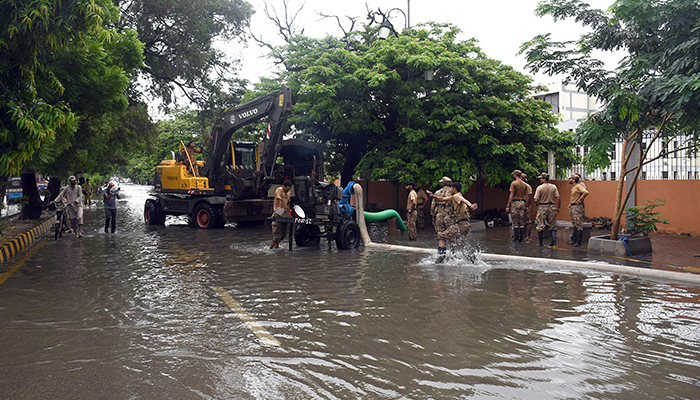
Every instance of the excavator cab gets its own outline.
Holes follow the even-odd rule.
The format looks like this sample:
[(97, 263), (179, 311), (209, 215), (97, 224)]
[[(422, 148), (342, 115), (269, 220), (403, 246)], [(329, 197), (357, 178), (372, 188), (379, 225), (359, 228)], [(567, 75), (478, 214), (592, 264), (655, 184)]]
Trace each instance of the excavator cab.
[[(214, 189), (210, 186), (207, 178), (193, 175), (192, 171), (188, 170), (187, 154), (184, 143), (180, 141), (178, 152), (174, 153), (172, 160), (164, 160), (156, 167), (155, 178), (155, 188), (156, 192), (163, 192), (187, 194), (200, 194), (211, 193)], [(201, 169), (205, 163), (195, 160), (196, 165)]]

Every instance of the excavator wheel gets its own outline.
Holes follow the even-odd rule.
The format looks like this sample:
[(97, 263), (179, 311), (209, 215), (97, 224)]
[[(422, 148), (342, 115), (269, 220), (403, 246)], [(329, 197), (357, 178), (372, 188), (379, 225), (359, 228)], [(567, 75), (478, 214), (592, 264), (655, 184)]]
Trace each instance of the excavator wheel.
[(206, 202), (199, 202), (194, 208), (191, 218), (195, 226), (201, 229), (215, 229), (223, 227), (222, 220), (221, 221), (222, 216), (221, 212), (217, 212), (214, 206)]
[(359, 225), (353, 220), (346, 220), (341, 223), (338, 227), (336, 233), (336, 242), (338, 249), (344, 250), (347, 249), (353, 249), (359, 247), (361, 239)]
[(162, 211), (158, 202), (152, 199), (147, 199), (144, 208), (144, 220), (147, 225), (160, 225), (164, 224), (165, 220), (165, 216)]
[(217, 221), (217, 226), (214, 227), (217, 228), (224, 228), (226, 221), (224, 217), (223, 210), (223, 205), (215, 205), (217, 206), (213, 206), (213, 211), (216, 215), (215, 221)]

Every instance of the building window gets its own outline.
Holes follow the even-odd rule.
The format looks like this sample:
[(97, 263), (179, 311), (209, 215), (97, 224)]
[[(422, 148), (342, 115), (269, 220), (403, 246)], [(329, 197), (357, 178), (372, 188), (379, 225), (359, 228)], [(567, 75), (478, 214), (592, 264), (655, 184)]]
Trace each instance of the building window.
[(668, 179), (668, 171), (662, 171), (662, 179)]
[(676, 171), (674, 171), (674, 180), (678, 180), (678, 172)]
[(694, 179), (692, 178), (693, 174), (691, 171), (688, 171), (688, 179), (690, 180)]
[(678, 158), (679, 157), (678, 146), (678, 141), (674, 141), (674, 158)]
[(646, 171), (642, 171), (641, 175), (641, 179), (644, 180), (646, 180), (647, 173)]
[(612, 171), (611, 171), (610, 175), (610, 179), (612, 180), (616, 180), (616, 173)]

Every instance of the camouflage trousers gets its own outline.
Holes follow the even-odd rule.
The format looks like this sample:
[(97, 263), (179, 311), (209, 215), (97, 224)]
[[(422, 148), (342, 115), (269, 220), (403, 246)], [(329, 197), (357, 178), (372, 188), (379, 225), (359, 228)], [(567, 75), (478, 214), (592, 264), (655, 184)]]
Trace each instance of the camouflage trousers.
[(584, 207), (580, 204), (575, 205), (570, 205), (570, 215), (572, 226), (574, 230), (581, 230), (583, 229), (582, 225), (584, 216)]
[(434, 224), (438, 239), (443, 239), (445, 238), (440, 236), (444, 234), (442, 233), (447, 230), (451, 226), (454, 224), (454, 219), (450, 213), (446, 212), (438, 212), (434, 220)]
[(512, 201), (510, 211), (511, 209), (511, 219), (512, 217), (513, 228), (525, 228), (529, 221), (529, 217), (527, 214), (527, 206), (525, 201)]
[(418, 208), (417, 206), (417, 225), (416, 223), (417, 228), (422, 230), (425, 229), (425, 216), (426, 214), (424, 210), (419, 206)]
[(285, 238), (287, 229), (287, 223), (273, 221), (271, 225), (272, 225), (273, 240), (273, 245), (277, 245)]
[(418, 214), (419, 213), (415, 210), (407, 212), (407, 222), (408, 236), (410, 241), (415, 241), (417, 238), (417, 230), (416, 226)]
[(542, 231), (546, 228), (550, 230), (556, 229), (556, 206), (553, 204), (548, 204), (546, 205), (539, 205), (536, 217), (536, 228), (538, 232)]
[(445, 240), (446, 243), (452, 246), (460, 246), (466, 244), (466, 237), (471, 227), (469, 220), (464, 220), (454, 223), (445, 230), (438, 235), (438, 239)]

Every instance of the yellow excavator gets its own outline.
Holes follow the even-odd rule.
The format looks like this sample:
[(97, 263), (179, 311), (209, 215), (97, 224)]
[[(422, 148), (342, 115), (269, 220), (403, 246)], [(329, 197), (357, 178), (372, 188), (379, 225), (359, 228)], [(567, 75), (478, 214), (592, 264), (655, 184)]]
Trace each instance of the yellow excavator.
[[(204, 229), (220, 228), (227, 222), (240, 222), (263, 221), (273, 213), (273, 200), (267, 199), (268, 191), (273, 184), (280, 183), (286, 178), (284, 169), (280, 170), (276, 164), (281, 145), (287, 119), (292, 109), (291, 89), (283, 86), (280, 90), (227, 110), (218, 117), (209, 139), (207, 161), (196, 161), (199, 172), (198, 176), (191, 172), (183, 142), (171, 160), (164, 160), (155, 168), (154, 197), (146, 200), (144, 211), (145, 222), (150, 225), (163, 224), (167, 215), (187, 215), (191, 225)], [(235, 131), (264, 117), (268, 118), (268, 134), (262, 143), (230, 141)]]

